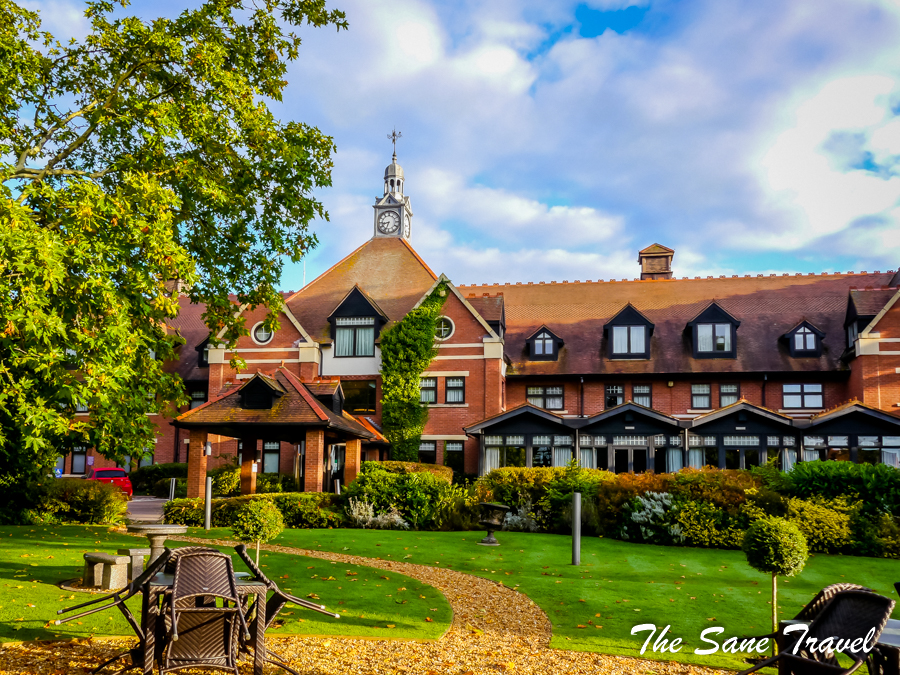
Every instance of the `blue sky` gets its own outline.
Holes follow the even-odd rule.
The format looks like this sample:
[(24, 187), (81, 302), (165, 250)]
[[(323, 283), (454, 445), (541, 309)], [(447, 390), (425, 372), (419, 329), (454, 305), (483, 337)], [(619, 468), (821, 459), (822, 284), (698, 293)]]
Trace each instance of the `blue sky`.
[[(386, 136), (394, 126), (404, 134), (397, 148), (414, 212), (412, 243), (432, 267), (457, 283), (624, 278), (637, 277), (636, 251), (656, 241), (675, 249), (676, 276), (897, 269), (900, 264), (900, 2), (893, 0), (698, 0), (555, 2), (548, 0), (457, 0), (452, 2), (337, 0), (331, 4), (348, 12), (349, 32), (305, 30), (300, 59), (292, 65), (287, 93), (275, 114), (317, 125), (337, 141), (333, 187), (321, 193), (332, 221), (314, 226), (322, 243), (305, 265), (307, 282), (372, 235), (372, 207), (392, 148)], [(42, 10), (46, 27), (62, 35), (84, 31), (80, 3), (64, 0), (31, 0), (26, 4)], [(175, 12), (184, 4), (139, 0), (129, 10), (146, 18)], [(285, 270), (284, 289), (302, 285), (302, 265)]]

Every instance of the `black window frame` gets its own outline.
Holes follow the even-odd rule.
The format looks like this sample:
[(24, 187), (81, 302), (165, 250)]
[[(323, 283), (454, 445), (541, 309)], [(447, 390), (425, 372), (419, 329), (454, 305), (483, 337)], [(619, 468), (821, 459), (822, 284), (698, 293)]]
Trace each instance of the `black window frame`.
[[(625, 386), (622, 384), (613, 384), (604, 384), (604, 409), (612, 408), (624, 404), (625, 400)], [(617, 401), (613, 403), (609, 402), (612, 400)], [(619, 391), (614, 391), (615, 388)]]
[[(420, 441), (417, 453), (417, 458), (418, 462), (423, 463), (436, 464), (437, 460), (437, 445), (436, 441)], [(423, 453), (426, 455), (433, 455), (430, 461), (426, 461), (430, 457), (423, 457)], [(423, 446), (430, 446), (430, 449), (423, 449)]]
[[(642, 383), (632, 385), (632, 401), (636, 404), (641, 405), (647, 408), (652, 408), (652, 384)], [(647, 392), (638, 392), (637, 387), (647, 387)], [(638, 396), (642, 397), (646, 397), (646, 403), (638, 402)]]
[[(371, 319), (373, 323), (362, 325), (352, 325), (342, 326), (338, 325), (336, 319), (334, 325), (334, 358), (370, 358), (375, 356), (375, 341), (378, 336), (377, 318), (373, 316), (362, 316), (360, 317), (335, 317), (342, 319)], [(351, 354), (342, 355), (337, 353), (338, 333), (341, 331), (351, 331), (353, 336)], [(373, 334), (371, 353), (359, 353), (359, 345), (358, 334), (360, 330), (371, 330)]]
[[(564, 385), (534, 385), (530, 386), (526, 386), (526, 399), (528, 403), (545, 410), (565, 410), (565, 389)], [(548, 398), (560, 398), (561, 403), (559, 407), (548, 407), (546, 404)], [(547, 389), (555, 389), (557, 388), (561, 390), (559, 394), (551, 394), (547, 393)], [(541, 405), (532, 402), (531, 399), (536, 399), (541, 398)], [(540, 393), (528, 393), (533, 389), (541, 389)]]
[[(804, 321), (785, 335), (788, 343), (788, 350), (791, 356), (797, 358), (821, 356), (822, 350), (822, 344), (825, 334), (807, 321)], [(796, 347), (796, 339), (798, 335), (804, 335), (804, 347), (800, 348)], [(810, 335), (813, 337), (814, 346), (811, 348), (806, 347), (807, 339)]]
[[(647, 319), (642, 313), (629, 303), (612, 318), (604, 327), (604, 333), (607, 344), (607, 357), (611, 360), (638, 360), (650, 358), (651, 340), (655, 325)], [(614, 350), (615, 344), (614, 333), (616, 328), (627, 328), (627, 352), (618, 352)], [(640, 351), (635, 351), (632, 344), (632, 328), (643, 327), (644, 350)]]
[[(466, 403), (466, 385), (464, 376), (447, 376), (445, 379), (445, 404), (454, 405), (461, 405)], [(451, 401), (448, 394), (452, 391), (457, 391), (461, 392), (461, 398), (457, 401)], [(462, 384), (457, 387), (450, 387), (450, 380), (460, 380)]]
[[(437, 392), (438, 390), (437, 377), (420, 377), (419, 385), (420, 391), (420, 396), (419, 403), (425, 405), (433, 405), (437, 404)], [(427, 401), (423, 399), (423, 394), (427, 391), (433, 392), (433, 396), (432, 400)], [(423, 382), (427, 382), (425, 381), (433, 382), (433, 386), (423, 386)]]
[[(691, 383), (691, 410), (712, 410), (712, 387), (711, 383)], [(697, 405), (696, 402), (698, 396), (705, 396), (708, 400), (708, 405)], [(695, 392), (695, 387), (702, 387), (704, 386), (708, 388), (705, 394)]]
[[(731, 405), (741, 400), (741, 388), (739, 382), (725, 382), (723, 383), (719, 383), (718, 387), (719, 393), (719, 407), (724, 407), (727, 405)], [(735, 401), (728, 403), (723, 403), (723, 395), (735, 396)], [(735, 393), (727, 392), (723, 393), (723, 388), (728, 386), (733, 386), (737, 388)]]
[[(192, 390), (190, 394), (191, 400), (189, 405), (191, 410), (192, 410), (202, 405), (208, 401), (208, 392), (205, 390), (201, 390)], [(197, 395), (201, 395), (198, 397)]]
[[(782, 383), (782, 408), (788, 410), (819, 410), (824, 409), (824, 383), (807, 382), (805, 383)], [(802, 406), (789, 406), (786, 400), (787, 396), (800, 396)], [(807, 397), (819, 396), (819, 405), (807, 405)], [(787, 392), (786, 387), (800, 386), (800, 392)], [(818, 387), (819, 391), (806, 391), (806, 387)]]
[[(686, 325), (691, 331), (693, 357), (697, 359), (733, 359), (737, 357), (737, 330), (741, 322), (733, 317), (716, 303), (713, 303)], [(730, 349), (725, 350), (717, 350), (717, 326), (729, 326)], [(711, 326), (712, 336), (712, 350), (700, 350), (700, 335), (701, 327)]]
[[(262, 447), (262, 451), (260, 460), (259, 473), (276, 474), (276, 475), (280, 473), (281, 454), (281, 443), (278, 441), (263, 441)], [(266, 461), (267, 454), (269, 456), (276, 455), (277, 459), (277, 470), (274, 472), (269, 472), (265, 471)]]
[[(643, 325), (622, 324), (610, 326), (610, 335), (609, 339), (610, 345), (610, 359), (625, 359), (648, 358), (648, 332), (647, 327)], [(627, 347), (626, 352), (619, 352), (615, 351), (615, 330), (623, 328), (628, 330), (626, 339)], [(632, 346), (633, 330), (640, 328), (643, 334), (643, 349), (638, 351)]]
[[(564, 341), (550, 329), (545, 326), (543, 326), (526, 339), (526, 349), (529, 361), (557, 361), (559, 356), (559, 351), (564, 346)], [(542, 349), (542, 353), (537, 354), (537, 343), (540, 339)], [(545, 351), (548, 343), (548, 341), (551, 349), (549, 353)]]

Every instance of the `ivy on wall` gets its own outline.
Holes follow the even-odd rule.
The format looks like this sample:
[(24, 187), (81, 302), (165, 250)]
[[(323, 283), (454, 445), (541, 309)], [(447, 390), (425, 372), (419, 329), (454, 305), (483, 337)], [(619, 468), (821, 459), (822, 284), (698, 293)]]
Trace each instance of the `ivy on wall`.
[(428, 408), (420, 403), (420, 378), (431, 362), (437, 351), (434, 346), (436, 323), (447, 296), (446, 284), (441, 282), (419, 306), (381, 335), (382, 415), (383, 433), (392, 446), (392, 459), (403, 461), (417, 461), (421, 434), (428, 419)]

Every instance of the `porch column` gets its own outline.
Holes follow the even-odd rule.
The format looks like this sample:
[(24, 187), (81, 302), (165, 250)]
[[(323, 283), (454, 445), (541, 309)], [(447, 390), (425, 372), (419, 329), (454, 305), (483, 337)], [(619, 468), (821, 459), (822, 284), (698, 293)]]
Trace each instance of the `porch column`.
[(324, 429), (309, 429), (306, 434), (306, 447), (304, 479), (304, 492), (322, 492), (323, 486), (323, 474), (325, 446)]
[(361, 466), (361, 439), (346, 440), (344, 479), (344, 484), (348, 485), (356, 478)]
[(188, 466), (187, 491), (187, 498), (205, 498), (205, 489), (207, 465), (207, 457), (205, 453), (205, 445), (208, 439), (208, 432), (204, 430), (190, 429)]
[(241, 491), (241, 495), (256, 494), (257, 471), (258, 467), (256, 463), (257, 453), (258, 439), (252, 437), (250, 438), (242, 438), (242, 447), (240, 475)]

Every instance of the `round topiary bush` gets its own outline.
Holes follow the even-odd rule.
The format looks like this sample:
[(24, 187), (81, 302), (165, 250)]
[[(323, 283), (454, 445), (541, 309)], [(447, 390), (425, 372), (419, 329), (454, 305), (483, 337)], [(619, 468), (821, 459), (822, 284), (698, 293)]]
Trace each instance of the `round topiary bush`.
[(279, 535), (284, 530), (284, 521), (280, 510), (268, 499), (251, 499), (235, 512), (231, 526), (232, 532), (236, 539), (244, 543), (256, 543), (256, 562), (259, 563), (259, 554), (260, 544), (270, 541)]
[(772, 590), (773, 630), (778, 631), (777, 612), (777, 576), (795, 576), (801, 572), (808, 558), (808, 549), (806, 539), (798, 527), (785, 519), (774, 517), (768, 517), (756, 521), (746, 531), (742, 547), (749, 565), (760, 572), (772, 574)]

